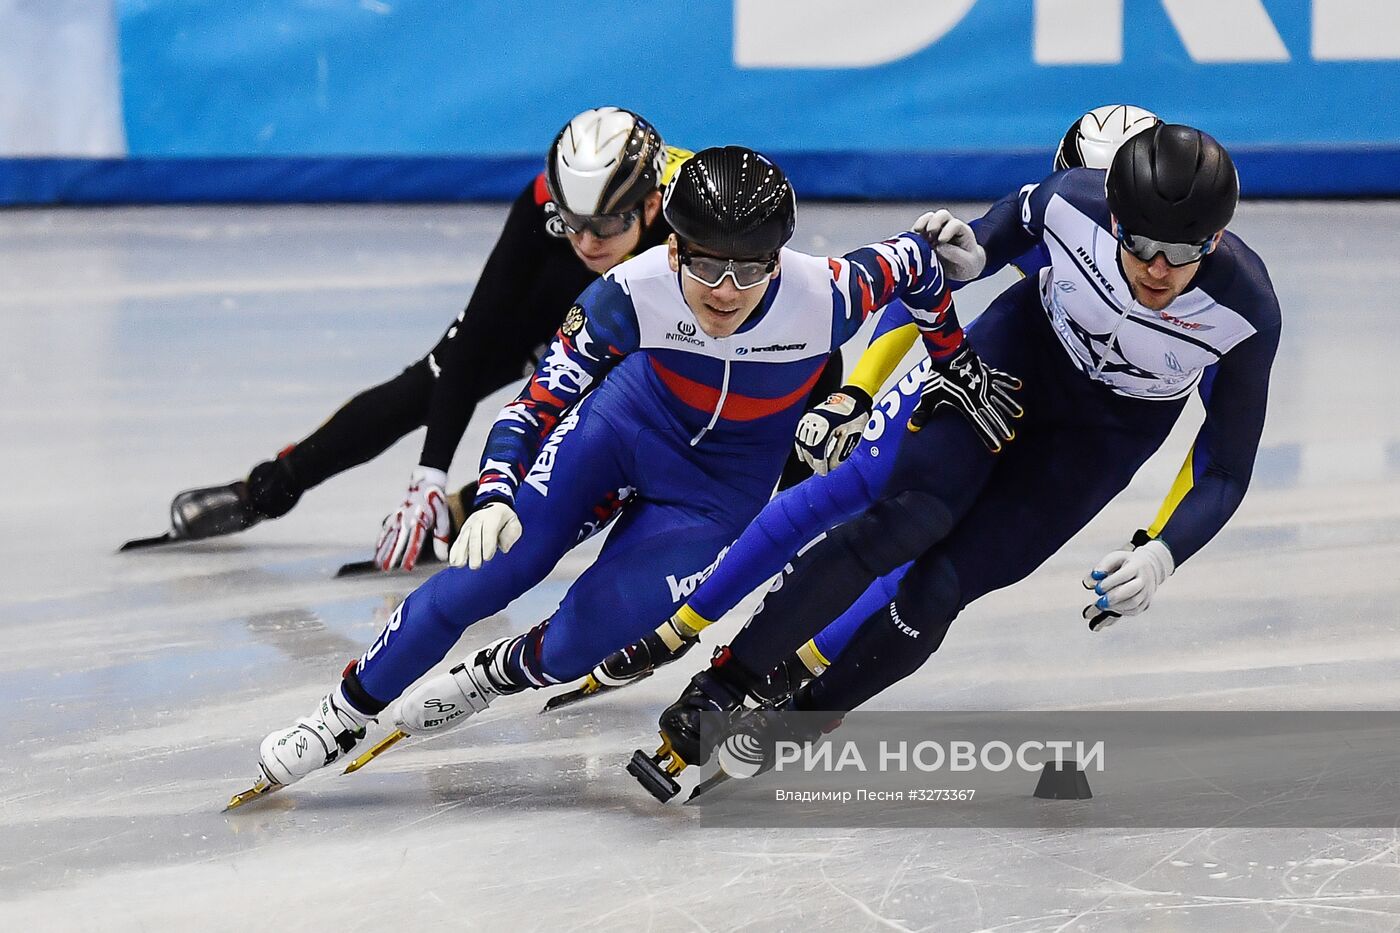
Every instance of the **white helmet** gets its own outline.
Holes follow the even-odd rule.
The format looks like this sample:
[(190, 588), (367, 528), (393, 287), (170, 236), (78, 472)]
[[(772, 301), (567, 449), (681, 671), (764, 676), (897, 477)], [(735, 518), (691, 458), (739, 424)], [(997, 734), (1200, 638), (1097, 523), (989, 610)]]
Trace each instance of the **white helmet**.
[(665, 164), (665, 146), (658, 132), (645, 120), (633, 112), (615, 107), (603, 107), (582, 112), (567, 123), (556, 137), (550, 149), (546, 172), (547, 188), (557, 207), (575, 215), (615, 214), (635, 209), (649, 192), (659, 190)]
[(1129, 138), (1162, 122), (1156, 114), (1137, 106), (1118, 104), (1098, 107), (1088, 112), (1074, 122), (1065, 134), (1056, 153), (1054, 164), (1054, 170), (1079, 167), (1108, 169), (1119, 147)]

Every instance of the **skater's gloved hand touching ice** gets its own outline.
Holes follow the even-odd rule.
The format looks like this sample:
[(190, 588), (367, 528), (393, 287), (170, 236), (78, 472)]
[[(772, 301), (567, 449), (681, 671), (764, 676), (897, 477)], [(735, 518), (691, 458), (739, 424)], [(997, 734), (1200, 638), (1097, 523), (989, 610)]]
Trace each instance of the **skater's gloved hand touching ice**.
[(1136, 615), (1148, 609), (1158, 587), (1175, 571), (1175, 561), (1167, 544), (1159, 539), (1152, 539), (1137, 547), (1130, 544), (1105, 556), (1082, 581), (1084, 586), (1098, 594), (1098, 598), (1083, 610), (1083, 616), (1093, 632), (1113, 624), (1119, 617)]
[(494, 557), (498, 549), (502, 553), (508, 553), (524, 532), (521, 523), (510, 504), (499, 501), (492, 501), (479, 506), (466, 518), (461, 531), (451, 549), (449, 562), (455, 567), (468, 566), (475, 571)]
[(411, 571), (418, 561), (424, 546), (430, 541), (437, 560), (444, 560), (448, 557), (450, 520), (445, 489), (448, 476), (441, 470), (420, 466), (412, 474), (407, 492), (400, 507), (384, 519), (376, 546), (375, 563), (378, 569), (387, 571), (401, 567)]
[(795, 447), (798, 458), (818, 475), (825, 475), (850, 456), (859, 441), (872, 407), (872, 398), (859, 386), (847, 385), (805, 414), (799, 423), (796, 434)]
[(924, 237), (933, 247), (948, 278), (957, 281), (970, 281), (976, 278), (986, 266), (987, 258), (985, 251), (977, 241), (973, 228), (944, 209), (920, 215), (912, 230)]

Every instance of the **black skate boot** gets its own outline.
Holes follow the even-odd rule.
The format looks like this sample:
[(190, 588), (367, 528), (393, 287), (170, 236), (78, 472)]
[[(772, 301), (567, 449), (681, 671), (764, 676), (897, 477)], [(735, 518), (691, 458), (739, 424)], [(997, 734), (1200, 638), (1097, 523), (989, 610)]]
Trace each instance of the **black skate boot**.
[(287, 513), (300, 498), (301, 490), (293, 477), (284, 455), (275, 459), (257, 464), (246, 479), (223, 485), (186, 490), (175, 496), (171, 506), (171, 522), (173, 535), (178, 540), (197, 540), (230, 534), (248, 529), (265, 519), (279, 517)]
[(541, 711), (546, 713), (568, 706), (603, 692), (618, 689), (639, 682), (652, 674), (655, 669), (683, 657), (698, 641), (698, 636), (679, 626), (673, 617), (642, 639), (609, 655), (575, 688), (550, 698)]
[(805, 684), (779, 702), (765, 702), (756, 708), (739, 711), (732, 720), (727, 734), (715, 750), (718, 772), (695, 787), (686, 802), (692, 801), (731, 778), (746, 779), (765, 773), (775, 766), (777, 745), (781, 742), (805, 746), (837, 728), (843, 720), (840, 713), (824, 713), (810, 709), (808, 689)]
[(654, 796), (664, 804), (679, 793), (680, 786), (673, 778), (687, 766), (705, 764), (713, 749), (725, 738), (732, 715), (743, 708), (744, 700), (751, 692), (754, 679), (734, 662), (727, 647), (717, 652), (708, 669), (694, 676), (680, 698), (663, 712), (659, 719), (661, 745), (655, 754), (648, 756), (640, 750), (635, 751), (627, 770)]
[(755, 693), (762, 699), (775, 704), (780, 704), (816, 676), (795, 653), (783, 661), (765, 676), (755, 688)]
[(129, 540), (120, 547), (119, 551), (128, 551), (175, 543), (198, 540), (230, 534), (248, 529), (265, 519), (279, 517), (289, 511), (299, 499), (304, 490), (293, 474), (287, 456), (293, 448), (289, 447), (280, 453), (277, 458), (257, 464), (246, 479), (223, 485), (184, 490), (173, 498), (170, 511), (171, 529), (158, 536)]
[(264, 517), (255, 511), (249, 501), (247, 482), (241, 480), (225, 485), (199, 488), (183, 491), (175, 496), (171, 505), (171, 526), (173, 539), (180, 541), (190, 541), (225, 535), (244, 530), (258, 523)]

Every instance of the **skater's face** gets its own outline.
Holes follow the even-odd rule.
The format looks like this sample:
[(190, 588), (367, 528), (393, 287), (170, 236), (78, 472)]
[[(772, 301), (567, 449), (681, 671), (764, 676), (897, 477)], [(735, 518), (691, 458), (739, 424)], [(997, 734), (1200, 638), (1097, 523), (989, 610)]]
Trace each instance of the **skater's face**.
[[(716, 263), (710, 260), (719, 258), (691, 246), (682, 247), (676, 236), (672, 234), (668, 244), (670, 268), (679, 273), (683, 295), (701, 329), (712, 338), (728, 337), (738, 330), (761, 303), (772, 282), (781, 271), (776, 257), (769, 260), (734, 259), (734, 267), (729, 269), (728, 256)], [(707, 284), (716, 280), (713, 276), (719, 268), (718, 285)], [(698, 266), (693, 263), (695, 259), (702, 260)]]
[(658, 191), (648, 195), (625, 230), (613, 236), (601, 236), (587, 228), (576, 231), (566, 225), (565, 234), (575, 253), (585, 266), (600, 276), (634, 253), (638, 247), (645, 228), (655, 221), (661, 209), (661, 196)]
[[(1120, 243), (1119, 248), (1120, 265), (1136, 301), (1145, 308), (1156, 311), (1164, 310), (1189, 287), (1200, 266), (1200, 260), (1183, 265), (1174, 266), (1169, 263), (1165, 254), (1159, 252), (1149, 261), (1144, 261)], [(1217, 233), (1211, 240), (1208, 252), (1218, 244), (1221, 233)]]

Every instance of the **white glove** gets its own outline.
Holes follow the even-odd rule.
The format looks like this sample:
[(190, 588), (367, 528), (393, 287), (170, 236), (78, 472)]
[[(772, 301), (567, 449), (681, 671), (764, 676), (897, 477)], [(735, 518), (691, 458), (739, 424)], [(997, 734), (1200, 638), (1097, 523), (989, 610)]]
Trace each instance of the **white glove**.
[(469, 566), (473, 570), (479, 569), (485, 562), (491, 560), (499, 549), (501, 553), (508, 553), (522, 535), (523, 528), (511, 505), (496, 500), (476, 509), (466, 518), (461, 531), (451, 549), (450, 562), (453, 567)]
[(1137, 615), (1149, 607), (1156, 590), (1174, 571), (1175, 563), (1169, 548), (1164, 542), (1154, 539), (1136, 548), (1129, 545), (1104, 557), (1082, 582), (1085, 587), (1092, 590), (1100, 596), (1082, 612), (1092, 631), (1098, 631), (1114, 623), (1119, 617)]
[(976, 278), (986, 266), (987, 257), (984, 248), (977, 242), (973, 228), (944, 209), (920, 215), (913, 227), (913, 231), (924, 237), (933, 247), (948, 278), (956, 281), (970, 281)]
[(800, 421), (796, 431), (795, 448), (799, 460), (819, 475), (825, 475), (850, 456), (858, 443), (872, 407), (872, 400), (864, 390), (856, 386), (845, 386), (805, 414)]
[(400, 567), (411, 571), (418, 561), (425, 543), (431, 539), (434, 554), (440, 560), (447, 559), (450, 530), (450, 518), (445, 491), (447, 476), (443, 471), (420, 466), (412, 474), (405, 498), (398, 510), (384, 518), (376, 545), (375, 562), (378, 569), (386, 571)]

